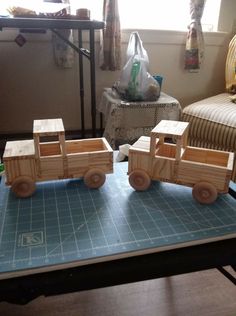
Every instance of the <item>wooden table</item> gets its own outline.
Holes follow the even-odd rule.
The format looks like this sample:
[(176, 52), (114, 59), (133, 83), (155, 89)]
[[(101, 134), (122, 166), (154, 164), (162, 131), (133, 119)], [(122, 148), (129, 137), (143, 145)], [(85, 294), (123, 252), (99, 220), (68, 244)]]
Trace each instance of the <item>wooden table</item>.
[(136, 192), (129, 186), (127, 178), (127, 163), (115, 163), (115, 174), (108, 175), (104, 186), (98, 190), (88, 190), (80, 180), (66, 180), (38, 184), (36, 195), (29, 199), (15, 199), (2, 182), (0, 188), (0, 301), (5, 301), (24, 304), (41, 295), (46, 296), (92, 289), (198, 271), (217, 268), (236, 284), (236, 280), (222, 268), (229, 265), (236, 269), (236, 200), (229, 195), (224, 195), (211, 206), (202, 206), (193, 200), (190, 188), (167, 183), (154, 182), (148, 192)]
[[(25, 30), (29, 29), (34, 30), (42, 29), (46, 30), (48, 29), (52, 31), (77, 52), (79, 56), (79, 66), (80, 88), (80, 93), (81, 121), (81, 133), (83, 139), (85, 132), (84, 102), (84, 86), (83, 63), (83, 57), (87, 58), (90, 62), (90, 74), (91, 86), (90, 90), (91, 100), (92, 133), (92, 137), (96, 137), (96, 88), (95, 84), (96, 80), (95, 73), (95, 30), (102, 29), (104, 28), (104, 22), (100, 21), (88, 20), (77, 20), (63, 18), (59, 19), (55, 18), (14, 18), (2, 17), (0, 20), (0, 30), (7, 28), (17, 28)], [(78, 30), (78, 47), (62, 35), (57, 31), (61, 29), (73, 29)], [(89, 50), (83, 49), (83, 31), (87, 31), (85, 30), (89, 31)]]

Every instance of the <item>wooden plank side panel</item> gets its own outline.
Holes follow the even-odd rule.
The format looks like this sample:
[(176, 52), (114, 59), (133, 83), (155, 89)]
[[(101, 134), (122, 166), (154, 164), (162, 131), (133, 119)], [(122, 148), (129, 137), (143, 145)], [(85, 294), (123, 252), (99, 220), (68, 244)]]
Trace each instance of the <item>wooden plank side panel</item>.
[(93, 153), (87, 153), (75, 155), (68, 155), (68, 174), (70, 178), (80, 177), (84, 176), (85, 172), (93, 168), (97, 168), (101, 169), (104, 173), (112, 173), (113, 171), (113, 152), (100, 152), (95, 154)]
[(113, 171), (113, 153), (111, 152), (100, 152), (95, 155), (93, 153), (89, 153), (88, 155), (89, 161), (87, 170), (90, 169), (96, 168), (100, 169), (105, 173), (112, 173)]
[(96, 139), (92, 139), (72, 140), (67, 140), (65, 146), (66, 144), (66, 153), (69, 154), (73, 154), (89, 152), (103, 151), (107, 151), (107, 148), (106, 143), (103, 138), (97, 138)]
[(184, 160), (202, 163), (210, 164), (218, 166), (227, 167), (228, 162), (230, 155), (230, 153), (221, 151), (214, 150), (202, 148), (192, 147), (187, 147), (184, 154), (182, 158), (182, 160)]
[(113, 172), (113, 152), (100, 152), (96, 155), (92, 154), (94, 153), (89, 153), (89, 166), (92, 168), (96, 168), (96, 167), (100, 168), (105, 172)]
[(63, 162), (63, 158), (60, 156), (58, 157), (41, 157), (40, 160), (40, 173), (37, 178), (37, 180), (41, 181), (53, 179), (60, 179), (64, 178)]
[(152, 175), (152, 179), (158, 179), (164, 181), (175, 181), (174, 177), (175, 175), (175, 165), (176, 163), (174, 159), (168, 159), (164, 157), (155, 157), (153, 161), (152, 168), (152, 172), (151, 170)]
[(168, 158), (175, 158), (176, 154), (177, 146), (174, 144), (169, 144), (166, 143), (162, 144), (158, 146), (157, 145), (156, 156), (162, 156)]
[(191, 162), (181, 161), (179, 164), (179, 166), (177, 178), (178, 182), (180, 182), (184, 184), (192, 186), (196, 183), (202, 181), (210, 182), (211, 183), (215, 186), (218, 191), (223, 193), (228, 191), (227, 190), (229, 183), (229, 178), (228, 174), (229, 172), (226, 168), (218, 167), (211, 165), (206, 165), (195, 163), (195, 164)]
[(17, 178), (21, 176), (28, 176), (32, 178), (34, 180), (36, 180), (36, 172), (35, 159), (31, 158), (25, 158), (21, 159), (17, 158), (19, 159), (11, 159), (10, 161), (6, 161), (4, 162), (6, 178), (6, 184), (11, 185), (13, 181)]
[(149, 162), (153, 159), (150, 156), (149, 152), (144, 151), (140, 150), (140, 151), (132, 149), (130, 149), (129, 152), (129, 159), (128, 170), (128, 174), (130, 174), (133, 170), (137, 169), (141, 169), (145, 171), (150, 175), (150, 170), (151, 162)]
[(58, 142), (49, 142), (45, 143), (40, 143), (39, 147), (40, 149), (40, 157), (45, 156), (50, 156), (61, 155), (62, 152), (60, 147), (60, 143)]

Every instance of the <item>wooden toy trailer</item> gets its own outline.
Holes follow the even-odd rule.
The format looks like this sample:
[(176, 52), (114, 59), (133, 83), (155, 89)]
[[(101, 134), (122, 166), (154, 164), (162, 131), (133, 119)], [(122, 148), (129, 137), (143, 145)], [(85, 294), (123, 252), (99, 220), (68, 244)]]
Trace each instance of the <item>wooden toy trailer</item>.
[[(162, 120), (151, 132), (151, 137), (146, 137), (142, 136), (129, 150), (129, 155), (128, 172), (130, 185), (136, 190), (146, 190), (149, 186), (152, 180), (157, 180), (175, 183), (193, 187), (193, 197), (201, 203), (208, 204), (213, 203), (217, 197), (218, 193), (227, 193), (231, 174), (233, 166), (234, 153), (187, 146), (187, 137), (189, 122), (183, 122)], [(166, 142), (167, 138), (175, 140), (176, 144)]]
[[(113, 151), (105, 138), (99, 138), (75, 140), (65, 140), (65, 133), (62, 119), (49, 119), (47, 120), (35, 120), (33, 128), (33, 139), (29, 140), (13, 141), (7, 142), (4, 153), (3, 158), (6, 176), (6, 184), (11, 186), (12, 191), (19, 197), (27, 197), (32, 195), (36, 189), (35, 182), (41, 181), (70, 178), (78, 178), (83, 177), (86, 185), (90, 188), (99, 188), (105, 181), (105, 173), (113, 173)], [(49, 139), (53, 141), (44, 141)]]

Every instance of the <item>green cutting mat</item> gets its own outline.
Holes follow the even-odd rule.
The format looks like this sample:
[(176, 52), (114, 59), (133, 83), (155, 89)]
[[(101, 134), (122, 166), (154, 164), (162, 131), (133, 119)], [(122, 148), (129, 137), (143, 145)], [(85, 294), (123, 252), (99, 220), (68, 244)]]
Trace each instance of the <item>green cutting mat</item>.
[(191, 189), (183, 186), (165, 183), (155, 182), (147, 192), (136, 192), (129, 186), (127, 174), (127, 163), (116, 163), (114, 174), (108, 175), (104, 186), (98, 190), (90, 190), (84, 185), (82, 180), (64, 180), (37, 184), (37, 191), (33, 197), (26, 199), (17, 199), (4, 184), (3, 179), (0, 188), (0, 279), (14, 272), (23, 273), (36, 272), (40, 269), (51, 269), (53, 265), (78, 264), (114, 258), (122, 256), (129, 256), (136, 252), (145, 253), (179, 247), (183, 245), (197, 244), (221, 238), (229, 238), (236, 235), (236, 201), (229, 194), (220, 196), (215, 204), (208, 206), (199, 204), (192, 199)]

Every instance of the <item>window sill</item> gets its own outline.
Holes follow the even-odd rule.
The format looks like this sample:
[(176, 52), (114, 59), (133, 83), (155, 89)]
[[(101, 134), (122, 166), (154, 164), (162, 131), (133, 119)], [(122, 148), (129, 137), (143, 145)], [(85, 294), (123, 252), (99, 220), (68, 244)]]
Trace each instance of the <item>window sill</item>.
[[(150, 44), (162, 44), (185, 45), (187, 31), (161, 30), (151, 30), (143, 29), (137, 30), (126, 29), (122, 30), (122, 42), (126, 43), (129, 39), (129, 36), (132, 31), (138, 31), (141, 38), (143, 42)], [(221, 46), (225, 44), (225, 40), (229, 37), (229, 33), (223, 32), (204, 32), (204, 37), (205, 43), (206, 45)]]
[[(186, 39), (186, 32), (182, 31), (166, 30), (137, 29), (122, 29), (121, 32), (121, 39), (124, 44), (128, 43), (131, 32), (138, 31), (139, 34), (142, 40), (145, 44), (152, 44), (175, 45), (185, 45)], [(230, 39), (230, 33), (224, 32), (204, 32), (205, 45), (210, 46), (221, 46), (225, 45), (225, 41)], [(23, 33), (23, 36), (26, 37), (28, 42), (47, 42), (51, 41), (51, 33), (52, 32), (48, 31), (44, 34), (37, 34)], [(4, 29), (0, 33), (0, 42), (14, 42), (15, 38), (19, 33), (19, 29)], [(100, 39), (100, 30), (95, 31), (95, 39), (98, 43)], [(83, 38), (83, 39), (86, 44), (89, 40), (88, 32), (85, 32)], [(74, 35), (75, 41), (77, 41), (77, 35)]]

